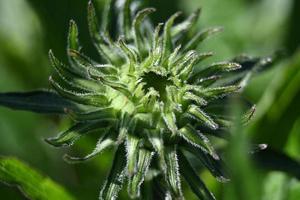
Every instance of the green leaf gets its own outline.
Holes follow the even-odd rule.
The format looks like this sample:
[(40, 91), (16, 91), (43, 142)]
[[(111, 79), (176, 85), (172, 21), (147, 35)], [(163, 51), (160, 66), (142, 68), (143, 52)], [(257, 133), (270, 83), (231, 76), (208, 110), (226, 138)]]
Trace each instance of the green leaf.
[(175, 19), (179, 17), (182, 13), (180, 12), (178, 12), (174, 14), (169, 18), (164, 27), (163, 38), (163, 53), (164, 59), (168, 59), (168, 57), (170, 53), (173, 49), (173, 46), (171, 34), (171, 29), (174, 23)]
[[(105, 129), (105, 128), (100, 131), (97, 132), (101, 132), (102, 136), (101, 136), (97, 143), (95, 148), (92, 152), (87, 155), (83, 157), (75, 157), (68, 155), (69, 154), (64, 155), (64, 160), (71, 164), (80, 163), (88, 160), (93, 158), (105, 150), (116, 145), (115, 139), (114, 136), (109, 133), (110, 128)], [(108, 133), (109, 135), (107, 135)], [(106, 134), (107, 136), (105, 136)]]
[(183, 80), (184, 80), (188, 79), (191, 75), (194, 69), (194, 67), (201, 59), (200, 55), (194, 54), (191, 59), (187, 64), (186, 62), (186, 66), (182, 67), (182, 69), (179, 73), (179, 77)]
[(210, 86), (215, 83), (215, 82), (221, 78), (223, 77), (219, 75), (213, 75), (213, 76), (202, 78), (199, 79), (199, 81), (198, 79), (196, 83), (202, 87), (206, 87)]
[(89, 1), (88, 6), (88, 25), (90, 34), (93, 41), (94, 45), (98, 51), (98, 52), (107, 62), (112, 63), (112, 64), (116, 62), (113, 57), (114, 53), (105, 43), (103, 39), (103, 37), (100, 32), (100, 28), (99, 27), (97, 18), (94, 6), (92, 2), (93, 1)]
[(197, 147), (202, 149), (204, 152), (208, 153), (216, 159), (220, 159), (219, 158), (215, 151), (213, 147), (210, 143), (207, 137), (200, 133), (201, 132), (196, 130), (189, 124), (178, 130), (179, 135), (185, 139), (188, 142)]
[(109, 27), (111, 24), (111, 19), (113, 18), (112, 14), (114, 4), (116, 0), (107, 0), (104, 8), (102, 17), (102, 21), (101, 26), (102, 24), (102, 30), (105, 32), (109, 32)]
[(178, 129), (177, 126), (176, 121), (176, 117), (174, 113), (172, 112), (170, 113), (165, 113), (162, 115), (163, 117), (164, 122), (168, 129), (174, 134), (176, 133)]
[(71, 49), (69, 48), (67, 52), (69, 59), (70, 65), (71, 63), (72, 72), (86, 79), (90, 78), (89, 77), (88, 75), (88, 71), (92, 66), (93, 68), (95, 63), (97, 63), (90, 58), (82, 53), (78, 50)]
[(252, 57), (245, 55), (241, 55), (235, 58), (233, 61), (239, 63), (242, 67), (242, 69), (236, 73), (236, 80), (232, 79), (236, 82), (239, 82), (239, 85), (243, 88), (246, 86), (251, 79), (256, 73), (264, 71), (268, 69), (279, 61), (282, 57), (282, 52), (278, 51), (279, 52), (275, 52), (271, 55), (266, 57), (257, 58), (259, 57)]
[(78, 42), (78, 37), (79, 33), (78, 32), (78, 28), (74, 20), (71, 20), (70, 23), (69, 28), (68, 43), (68, 47), (69, 49), (78, 50), (80, 49), (79, 40)]
[(182, 145), (181, 147), (185, 150), (189, 152), (198, 158), (201, 162), (211, 173), (218, 181), (223, 182), (228, 182), (229, 180), (228, 174), (227, 173), (224, 168), (225, 167), (224, 164), (221, 159), (216, 159), (201, 149), (191, 145), (185, 141), (181, 143)]
[[(175, 69), (174, 74), (179, 74), (180, 78), (184, 80), (189, 79), (193, 72), (195, 66), (200, 62), (212, 56), (213, 55), (211, 52), (198, 54), (197, 51), (192, 50), (187, 52), (186, 51), (185, 55), (180, 58), (176, 60), (177, 59), (172, 58), (173, 60), (172, 65), (176, 66), (174, 67), (170, 66)], [(177, 49), (175, 49), (175, 53), (177, 54)], [(173, 57), (173, 53), (169, 56), (172, 57)]]
[(212, 118), (199, 108), (198, 107), (194, 105), (190, 105), (187, 112), (193, 117), (198, 120), (202, 122), (209, 127), (214, 130), (218, 129), (219, 126), (218, 125)]
[(241, 65), (237, 63), (225, 62), (218, 62), (220, 63), (215, 63), (207, 67), (196, 73), (191, 76), (189, 80), (190, 82), (194, 82), (202, 78), (210, 77), (211, 76), (215, 75), (219, 75), (224, 72), (230, 72), (241, 68)]
[(179, 54), (180, 48), (181, 50), (181, 45), (180, 45), (176, 47), (170, 55), (168, 59), (168, 70), (173, 68), (175, 67), (174, 64), (175, 63), (178, 61)]
[[(58, 60), (54, 55), (50, 49), (49, 54), (49, 58), (52, 66), (55, 70), (56, 74), (52, 77), (55, 81), (56, 82), (62, 85), (68, 89), (73, 91), (84, 92), (91, 92), (96, 91), (102, 93), (105, 91), (105, 86), (104, 86), (93, 80), (89, 80), (81, 78), (73, 74), (71, 70)], [(92, 65), (89, 63), (85, 65)], [(72, 52), (75, 54), (74, 50)], [(76, 59), (77, 61), (77, 58), (73, 58)], [(84, 70), (87, 71), (87, 70), (88, 69)]]
[(180, 166), (181, 172), (186, 181), (189, 185), (198, 198), (202, 200), (215, 200), (215, 198), (214, 196), (209, 190), (204, 183), (199, 177), (196, 172), (191, 165), (187, 159), (181, 151), (178, 151), (178, 155), (180, 162)]
[(222, 98), (228, 95), (233, 93), (238, 92), (241, 87), (236, 85), (229, 85), (231, 86), (217, 87), (211, 88), (207, 88), (203, 89), (200, 93), (208, 99), (210, 100), (215, 99)]
[(101, 190), (99, 198), (101, 200), (113, 200), (117, 199), (117, 196), (123, 185), (123, 183), (125, 176), (125, 168), (126, 162), (125, 157), (126, 157), (125, 153), (126, 151), (123, 146), (119, 146), (116, 152), (115, 151), (115, 156), (112, 167), (110, 173)]
[(92, 2), (93, 1), (89, 1), (88, 6), (88, 25), (90, 34), (93, 40), (94, 39), (99, 39), (100, 37), (100, 29), (99, 27), (97, 18), (95, 8)]
[(190, 92), (186, 92), (183, 97), (184, 99), (189, 100), (196, 102), (197, 105), (202, 106), (206, 106), (208, 102), (203, 98)]
[(198, 47), (200, 43), (212, 35), (213, 35), (222, 31), (223, 31), (223, 28), (217, 27), (215, 28), (210, 28), (206, 30), (200, 32), (193, 37), (187, 44), (184, 49), (185, 52), (191, 50), (196, 49)]
[(69, 101), (64, 99), (58, 95), (58, 94), (51, 91), (44, 91), (40, 90), (42, 91), (20, 92), (0, 93), (0, 105), (3, 106), (13, 109), (29, 111), (40, 113), (59, 114), (65, 114), (66, 109), (76, 110), (80, 109), (75, 104)]
[(127, 160), (127, 172), (129, 177), (134, 176), (132, 175), (136, 174), (138, 169), (136, 165), (137, 161), (137, 158), (139, 150), (139, 138), (128, 133), (126, 142)]
[(120, 30), (127, 40), (128, 39), (130, 38), (131, 20), (131, 11), (130, 7), (132, 0), (122, 0), (124, 1), (120, 1), (123, 3), (120, 12), (120, 26), (121, 24)]
[(34, 200), (53, 200), (58, 199), (71, 200), (76, 199), (72, 195), (67, 192), (63, 187), (59, 185), (49, 178), (42, 175), (38, 172), (27, 165), (18, 160), (14, 158), (6, 158), (0, 157), (0, 181), (1, 181), (10, 185), (17, 186), (27, 198)]
[(134, 20), (133, 21), (133, 26), (134, 36), (135, 44), (137, 47), (139, 51), (139, 52), (143, 52), (143, 37), (141, 31), (141, 25), (144, 19), (150, 14), (156, 11), (156, 9), (152, 8), (147, 8), (138, 12)]
[(176, 199), (182, 199), (182, 191), (181, 187), (180, 178), (179, 168), (177, 156), (177, 148), (175, 147), (166, 147), (165, 150), (165, 159), (167, 167), (166, 172), (165, 178), (167, 183), (171, 190), (172, 196)]
[(88, 69), (88, 73), (90, 77), (91, 78), (98, 82), (98, 84), (102, 82), (104, 84), (112, 82), (119, 82), (120, 80), (118, 76), (114, 73), (110, 73), (108, 72), (112, 70), (115, 71), (114, 68), (109, 67), (109, 65), (104, 65), (100, 66), (95, 66)]
[(73, 49), (69, 48), (68, 51), (68, 55), (71, 59), (71, 62), (76, 63), (74, 64), (78, 66), (76, 67), (80, 67), (85, 71), (87, 71), (87, 68), (90, 67), (94, 66), (93, 64), (97, 62), (92, 61), (92, 59), (82, 53), (78, 50)]
[(72, 100), (80, 104), (96, 106), (105, 107), (109, 102), (106, 95), (104, 93), (94, 92), (83, 93), (81, 92), (72, 91), (68, 89), (64, 88), (51, 77), (50, 76), (49, 80), (52, 86), (60, 95), (64, 97)]
[(156, 27), (153, 34), (152, 54), (152, 61), (151, 65), (157, 66), (161, 61), (163, 53), (162, 41), (160, 37), (160, 31), (163, 25), (163, 23), (159, 23)]
[(118, 41), (118, 44), (120, 48), (127, 58), (130, 64), (130, 69), (132, 72), (135, 63), (137, 63), (138, 57), (136, 53), (137, 52), (135, 52), (130, 48), (129, 48), (125, 42), (121, 37)]
[(191, 60), (194, 60), (197, 54), (196, 51), (192, 50), (190, 51), (189, 51), (183, 56), (175, 63), (174, 64), (175, 67), (173, 69), (173, 74), (177, 74), (176, 75), (180, 73), (180, 71), (184, 69), (187, 65), (193, 61)]
[[(97, 97), (96, 93), (100, 93), (98, 94), (100, 95), (106, 92), (107, 88), (103, 83), (93, 80), (88, 80), (79, 78), (69, 77), (69, 78), (54, 74), (50, 78), (50, 82), (51, 84), (55, 84), (56, 87), (61, 87), (64, 91), (68, 91), (70, 96), (72, 93), (73, 95), (80, 94), (95, 94)], [(103, 97), (102, 102), (104, 99), (104, 105), (105, 103), (105, 99), (107, 99)], [(71, 100), (76, 101), (74, 97), (73, 99)]]
[(164, 151), (165, 148), (163, 139), (161, 133), (159, 131), (151, 130), (147, 130), (147, 134), (150, 142), (159, 156), (159, 161), (160, 167), (164, 173), (165, 171), (166, 173), (166, 164), (165, 160)]
[(69, 146), (73, 145), (75, 141), (76, 141), (82, 136), (91, 132), (99, 131), (102, 132), (101, 129), (104, 128), (108, 127), (110, 124), (109, 120), (100, 120), (94, 122), (90, 122), (78, 123), (66, 131), (61, 133), (57, 136), (53, 138), (49, 138), (44, 140), (55, 147)]
[(107, 107), (105, 108), (101, 108), (95, 111), (83, 112), (75, 112), (71, 110), (68, 110), (66, 111), (73, 120), (84, 122), (91, 121), (106, 119), (112, 119), (116, 117), (115, 114), (115, 110), (111, 107)]
[(67, 54), (69, 59), (70, 65), (69, 67), (71, 72), (75, 73), (77, 75), (82, 77), (86, 77), (87, 75), (87, 66), (82, 63), (77, 59), (77, 55), (72, 52), (76, 51), (80, 51), (80, 47), (78, 39), (78, 28), (76, 24), (72, 19), (69, 26), (68, 41)]
[(199, 17), (200, 13), (200, 11), (202, 10), (198, 9), (190, 15), (186, 20), (181, 23), (178, 24), (171, 29), (171, 33), (172, 37), (176, 37), (177, 35), (185, 33), (191, 29), (196, 23)]
[(103, 73), (103, 74), (108, 75), (117, 75), (119, 73), (119, 69), (116, 67), (112, 65), (108, 64), (97, 64), (93, 66), (95, 67), (93, 68), (95, 68)]
[(148, 171), (149, 166), (150, 166), (153, 155), (154, 154), (149, 151), (144, 149), (140, 149), (138, 153), (137, 166), (138, 171), (137, 172), (133, 177), (129, 178), (128, 188), (128, 192), (131, 197), (132, 198), (136, 198), (140, 196), (140, 189), (141, 185), (144, 181), (146, 175)]
[[(65, 65), (60, 61), (56, 58), (52, 51), (53, 50), (49, 50), (49, 54), (48, 52), (50, 62), (52, 67), (53, 67), (55, 71), (61, 78), (62, 79), (66, 79), (70, 80), (70, 79), (74, 78), (76, 73), (74, 74), (73, 70), (68, 66)], [(66, 82), (68, 82), (67, 80)]]

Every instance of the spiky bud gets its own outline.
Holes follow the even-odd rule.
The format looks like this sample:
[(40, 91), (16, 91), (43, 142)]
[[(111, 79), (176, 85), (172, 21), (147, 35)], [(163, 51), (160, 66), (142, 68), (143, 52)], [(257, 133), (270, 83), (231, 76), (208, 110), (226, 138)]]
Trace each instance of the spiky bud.
[[(180, 13), (173, 14), (164, 24), (160, 23), (154, 29), (147, 17), (154, 12), (155, 8), (147, 8), (137, 12), (130, 8), (131, 0), (124, 0), (119, 4), (115, 4), (115, 0), (109, 0), (103, 17), (102, 28), (100, 29), (93, 4), (89, 1), (88, 8), (88, 25), (92, 40), (102, 60), (100, 64), (83, 54), (78, 39), (78, 29), (74, 21), (70, 22), (67, 53), (69, 60), (69, 64), (65, 65), (58, 60), (50, 50), (49, 57), (55, 72), (49, 79), (55, 92), (37, 92), (19, 96), (20, 104), (14, 104), (8, 103), (9, 99), (17, 98), (15, 94), (2, 94), (0, 104), (15, 108), (42, 112), (67, 113), (74, 122), (72, 127), (55, 137), (46, 140), (49, 144), (59, 147), (72, 145), (82, 136), (93, 132), (100, 136), (94, 151), (84, 157), (64, 156), (68, 162), (75, 163), (90, 159), (110, 147), (116, 148), (112, 169), (100, 192), (100, 199), (110, 200), (116, 198), (126, 180), (130, 197), (135, 198), (142, 196), (140, 190), (145, 179), (160, 187), (164, 192), (166, 198), (184, 199), (181, 188), (181, 174), (199, 199), (215, 199), (194, 170), (183, 151), (188, 151), (198, 158), (207, 169), (220, 181), (227, 181), (228, 177), (224, 172), (221, 159), (217, 154), (208, 138), (208, 134), (218, 137), (219, 133), (230, 126), (230, 122), (226, 116), (220, 115), (226, 101), (222, 101), (226, 96), (240, 92), (255, 69), (262, 66), (263, 59), (241, 57), (234, 62), (219, 62), (207, 66), (201, 65), (201, 61), (210, 57), (213, 53), (201, 53), (196, 50), (199, 44), (210, 36), (221, 31), (221, 28), (211, 28), (196, 33), (194, 29), (200, 13), (198, 9), (184, 21), (174, 25)], [(119, 32), (117, 39), (113, 39), (109, 33), (110, 16), (113, 9), (117, 9)], [(252, 107), (243, 120), (246, 124), (256, 108)], [(51, 98), (46, 101), (39, 101), (42, 97)], [(30, 104), (30, 102), (38, 100), (39, 104)], [(241, 66), (247, 66), (244, 70)]]

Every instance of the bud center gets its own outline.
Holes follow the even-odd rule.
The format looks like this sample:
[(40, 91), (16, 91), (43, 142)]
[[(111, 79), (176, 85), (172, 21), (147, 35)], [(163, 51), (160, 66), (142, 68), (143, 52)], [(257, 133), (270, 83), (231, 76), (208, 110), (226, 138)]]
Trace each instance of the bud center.
[(169, 85), (173, 85), (173, 82), (170, 80), (168, 75), (166, 76), (161, 75), (154, 72), (146, 72), (142, 77), (143, 82), (145, 83), (144, 90), (146, 93), (148, 92), (150, 88), (152, 88), (158, 92), (160, 97), (159, 97), (161, 101), (165, 102), (167, 98), (166, 87)]

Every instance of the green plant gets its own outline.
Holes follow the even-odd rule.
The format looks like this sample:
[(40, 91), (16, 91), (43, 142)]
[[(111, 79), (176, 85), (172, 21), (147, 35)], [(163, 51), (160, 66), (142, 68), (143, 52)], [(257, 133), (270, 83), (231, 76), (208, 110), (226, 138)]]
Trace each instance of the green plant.
[(0, 180), (10, 185), (17, 185), (24, 195), (29, 199), (39, 199), (50, 200), (57, 199), (72, 200), (75, 198), (67, 192), (64, 188), (56, 183), (48, 177), (43, 176), (37, 171), (31, 167), (18, 160), (14, 158), (6, 157), (0, 157)]
[[(121, 6), (110, 0), (105, 8), (101, 30), (98, 25), (95, 9), (90, 1), (88, 8), (88, 23), (91, 36), (104, 64), (100, 64), (83, 54), (78, 39), (78, 30), (74, 21), (70, 22), (67, 53), (69, 60), (69, 66), (65, 65), (58, 60), (50, 50), (49, 54), (50, 60), (55, 72), (49, 80), (54, 90), (47, 90), (24, 93), (6, 93), (0, 94), (0, 104), (12, 108), (44, 113), (68, 114), (74, 121), (74, 126), (55, 137), (45, 140), (50, 144), (57, 147), (69, 146), (73, 144), (83, 136), (89, 134), (99, 134), (99, 139), (93, 152), (82, 158), (66, 155), (65, 159), (71, 163), (75, 163), (87, 160), (111, 147), (116, 147), (114, 161), (109, 175), (101, 190), (100, 199), (115, 199), (126, 180), (130, 197), (136, 198), (141, 196), (140, 188), (145, 179), (161, 189), (162, 193), (157, 192), (162, 198), (175, 199), (183, 199), (180, 180), (182, 175), (199, 199), (215, 199), (198, 175), (185, 152), (189, 152), (198, 158), (207, 169), (220, 181), (230, 180), (222, 167), (222, 161), (209, 141), (209, 136), (224, 137), (222, 133), (232, 125), (229, 118), (224, 110), (227, 103), (225, 98), (229, 95), (240, 93), (253, 73), (262, 67), (271, 63), (271, 57), (265, 58), (252, 58), (245, 56), (240, 56), (233, 61), (216, 63), (206, 66), (198, 64), (213, 53), (198, 53), (197, 48), (201, 42), (210, 36), (222, 30), (221, 28), (212, 28), (199, 32), (194, 27), (201, 10), (196, 11), (184, 21), (174, 26), (175, 19), (179, 17), (180, 13), (175, 14), (164, 24), (159, 24), (154, 28), (146, 17), (155, 11), (152, 7), (136, 12), (137, 5), (129, 0), (123, 0)], [(118, 16), (118, 36), (117, 42), (110, 32), (114, 7)], [(255, 107), (251, 106), (242, 119), (243, 123), (247, 123), (253, 115)]]

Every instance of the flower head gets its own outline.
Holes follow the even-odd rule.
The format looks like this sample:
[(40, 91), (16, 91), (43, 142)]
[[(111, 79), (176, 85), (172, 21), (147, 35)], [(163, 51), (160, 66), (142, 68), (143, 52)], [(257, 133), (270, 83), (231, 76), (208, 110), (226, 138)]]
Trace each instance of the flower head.
[[(197, 50), (198, 45), (210, 36), (221, 31), (221, 28), (211, 28), (198, 32), (194, 29), (201, 10), (197, 10), (185, 20), (179, 23), (174, 23), (181, 13), (174, 14), (168, 20), (153, 27), (147, 16), (156, 11), (150, 7), (137, 12), (131, 4), (131, 0), (121, 0), (117, 2), (110, 0), (105, 9), (101, 28), (99, 27), (97, 17), (92, 2), (88, 3), (88, 26), (94, 44), (101, 58), (101, 62), (95, 61), (83, 54), (78, 38), (78, 29), (74, 21), (70, 22), (67, 53), (69, 60), (68, 65), (61, 63), (50, 50), (49, 56), (51, 63), (55, 70), (54, 74), (48, 79), (56, 92), (48, 92), (30, 93), (29, 98), (36, 100), (41, 95), (48, 95), (49, 100), (40, 107), (25, 108), (28, 110), (37, 111), (42, 108), (67, 113), (75, 123), (72, 127), (55, 137), (46, 140), (49, 144), (59, 147), (72, 145), (84, 135), (95, 133), (100, 136), (94, 151), (84, 157), (65, 156), (66, 160), (73, 163), (88, 160), (110, 147), (116, 148), (112, 169), (106, 181), (101, 190), (100, 199), (115, 199), (126, 180), (130, 197), (136, 198), (141, 196), (141, 188), (144, 181), (150, 181), (161, 189), (166, 198), (183, 199), (181, 187), (181, 174), (194, 192), (201, 199), (215, 199), (198, 176), (185, 154), (185, 150), (196, 156), (209, 171), (220, 181), (227, 181), (228, 177), (222, 167), (222, 162), (208, 139), (210, 135), (219, 137), (219, 133), (230, 126), (230, 122), (224, 114), (223, 109), (226, 102), (224, 98), (234, 93), (239, 93), (246, 84), (253, 71), (269, 63), (266, 59), (251, 58), (243, 56), (239, 57), (235, 61), (214, 63), (206, 66), (201, 64), (202, 60), (212, 57), (212, 53), (202, 53)], [(111, 14), (115, 9), (118, 16), (118, 31), (116, 39), (110, 34)], [(248, 121), (256, 108), (252, 107), (244, 117), (244, 122)], [(58, 101), (61, 104), (51, 105)], [(13, 107), (9, 104), (1, 103)]]

